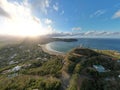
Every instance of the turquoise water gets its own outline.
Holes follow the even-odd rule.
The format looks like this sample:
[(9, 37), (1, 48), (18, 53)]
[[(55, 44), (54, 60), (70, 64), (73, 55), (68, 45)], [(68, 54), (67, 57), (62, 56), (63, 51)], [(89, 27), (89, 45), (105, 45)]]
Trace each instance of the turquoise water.
[(62, 42), (56, 41), (58, 42), (52, 42), (47, 45), (49, 45), (51, 49), (61, 52), (67, 52), (76, 47), (82, 46), (85, 47), (93, 49), (99, 49), (104, 50), (102, 49), (109, 50), (116, 50), (120, 52), (120, 39), (99, 39), (85, 38), (81, 38), (80, 40), (79, 38), (77, 42)]

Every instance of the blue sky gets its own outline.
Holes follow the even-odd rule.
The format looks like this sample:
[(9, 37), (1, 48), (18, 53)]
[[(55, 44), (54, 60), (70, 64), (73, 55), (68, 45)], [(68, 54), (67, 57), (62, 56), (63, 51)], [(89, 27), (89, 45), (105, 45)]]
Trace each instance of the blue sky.
[[(90, 36), (95, 35), (95, 36), (104, 34), (105, 35), (111, 35), (113, 38), (116, 34), (117, 36), (115, 37), (120, 37), (120, 0), (1, 0), (0, 2), (4, 5), (2, 6), (1, 4), (0, 9), (0, 15), (2, 19), (6, 17), (6, 15), (11, 16), (12, 16), (18, 12), (19, 10), (19, 13), (23, 13), (21, 16), (17, 17), (23, 19), (22, 17), (26, 16), (29, 12), (30, 15), (28, 16), (33, 17), (36, 18), (34, 19), (40, 21), (44, 27), (45, 28), (49, 29), (50, 32), (55, 32), (60, 34), (65, 33), (69, 34), (72, 33), (80, 33), (80, 35), (84, 33), (84, 35), (88, 35)], [(7, 10), (7, 5), (8, 4), (15, 6), (10, 8), (19, 8), (16, 10), (14, 10), (14, 13), (9, 10)], [(23, 8), (26, 10), (30, 9), (30, 12), (21, 11), (21, 8)], [(6, 5), (5, 3), (7, 2), (7, 3)], [(17, 6), (16, 4), (17, 2)], [(5, 6), (6, 8), (4, 8)], [(4, 14), (3, 12), (4, 10)], [(34, 22), (33, 20), (32, 22)], [(6, 31), (8, 31), (7, 29)], [(31, 12), (33, 13), (30, 13)]]
[[(120, 18), (116, 18), (114, 19), (112, 18), (116, 12), (120, 9), (120, 0), (73, 0), (75, 1), (69, 0), (57, 0), (56, 3), (58, 3), (58, 6), (59, 8), (57, 12), (55, 11), (48, 11), (49, 14), (45, 16), (55, 21), (54, 22), (54, 27), (59, 30), (62, 31), (72, 31), (72, 28), (75, 27), (81, 27), (81, 31), (84, 32), (93, 30), (91, 31), (120, 31)], [(64, 11), (64, 14), (61, 15), (62, 11)], [(55, 3), (55, 1), (54, 2), (51, 3)]]

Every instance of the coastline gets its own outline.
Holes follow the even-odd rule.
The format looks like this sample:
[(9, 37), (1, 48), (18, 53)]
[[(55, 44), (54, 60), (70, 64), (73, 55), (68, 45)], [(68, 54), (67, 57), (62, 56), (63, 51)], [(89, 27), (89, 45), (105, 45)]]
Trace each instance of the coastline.
[(42, 50), (47, 53), (53, 55), (60, 55), (64, 56), (66, 54), (62, 52), (61, 52), (51, 49), (49, 45), (47, 44), (43, 44), (45, 45), (41, 45)]

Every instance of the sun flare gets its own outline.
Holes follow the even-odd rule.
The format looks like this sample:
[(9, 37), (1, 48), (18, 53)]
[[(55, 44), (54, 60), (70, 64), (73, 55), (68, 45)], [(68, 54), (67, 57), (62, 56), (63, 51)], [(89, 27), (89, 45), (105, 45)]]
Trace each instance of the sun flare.
[[(6, 22), (4, 28), (3, 26), (3, 31), (0, 31), (4, 34), (12, 35), (23, 36), (32, 36), (45, 35), (49, 33), (51, 32), (49, 31), (51, 31), (49, 27), (44, 27), (39, 23), (32, 21), (27, 21), (21, 20), (23, 21), (17, 21), (19, 22), (14, 21), (16, 22), (10, 22), (12, 21), (8, 22), (9, 21)], [(8, 27), (5, 27), (6, 26)]]
[(4, 6), (4, 10), (8, 13), (10, 13), (5, 17), (0, 17), (0, 34), (7, 35), (22, 36), (35, 36), (44, 35), (48, 34), (52, 32), (52, 28), (51, 25), (44, 25), (44, 22), (41, 22), (41, 19), (36, 17), (37, 16), (33, 15), (33, 13), (29, 7), (31, 6), (25, 4), (27, 3), (23, 2), (22, 4), (16, 2), (12, 3), (5, 0), (3, 0), (0, 2), (2, 6), (3, 8)]

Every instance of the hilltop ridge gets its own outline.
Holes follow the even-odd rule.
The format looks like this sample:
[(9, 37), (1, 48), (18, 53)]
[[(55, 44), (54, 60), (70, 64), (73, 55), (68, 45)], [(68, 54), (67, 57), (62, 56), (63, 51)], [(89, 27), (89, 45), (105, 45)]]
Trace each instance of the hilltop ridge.
[[(63, 67), (64, 67), (64, 72), (68, 73), (70, 77), (68, 78), (67, 79), (68, 83), (65, 85), (67, 89), (68, 90), (106, 90), (104, 89), (111, 90), (120, 90), (118, 89), (120, 86), (120, 80), (119, 76), (120, 74), (119, 70), (120, 64), (118, 59), (113, 57), (113, 55), (111, 56), (107, 54), (104, 54), (104, 52), (100, 50), (94, 50), (86, 48), (76, 48), (74, 49), (68, 53), (65, 59), (65, 63)], [(115, 84), (114, 85), (114, 86), (111, 85)]]

